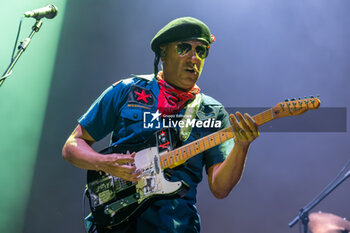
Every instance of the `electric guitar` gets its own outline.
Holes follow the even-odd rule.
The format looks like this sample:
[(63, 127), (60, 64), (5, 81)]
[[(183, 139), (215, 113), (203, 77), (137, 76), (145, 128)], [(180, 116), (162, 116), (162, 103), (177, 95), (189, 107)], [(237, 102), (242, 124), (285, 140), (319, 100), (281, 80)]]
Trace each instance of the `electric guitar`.
[[(182, 164), (192, 157), (204, 151), (220, 144), (234, 137), (234, 133), (232, 127), (228, 127), (185, 145), (172, 150), (159, 151), (159, 147), (147, 142), (137, 145), (123, 145), (111, 146), (100, 152), (103, 154), (136, 152), (135, 161), (136, 168), (142, 172), (140, 181), (134, 182), (124, 180), (110, 175), (101, 171), (95, 171), (89, 170), (87, 173), (87, 196), (88, 196), (92, 213), (97, 225), (101, 227), (113, 228), (117, 228), (128, 222), (129, 220), (134, 219), (153, 202), (156, 200), (183, 197), (189, 189), (188, 185), (182, 181), (171, 182), (166, 177), (166, 169), (173, 168)], [(309, 99), (293, 99), (279, 103), (274, 107), (252, 117), (258, 126), (278, 118), (300, 115), (308, 110), (313, 110), (318, 108), (320, 104), (320, 100), (311, 96)], [(171, 141), (172, 133), (163, 131), (160, 135), (163, 142)]]

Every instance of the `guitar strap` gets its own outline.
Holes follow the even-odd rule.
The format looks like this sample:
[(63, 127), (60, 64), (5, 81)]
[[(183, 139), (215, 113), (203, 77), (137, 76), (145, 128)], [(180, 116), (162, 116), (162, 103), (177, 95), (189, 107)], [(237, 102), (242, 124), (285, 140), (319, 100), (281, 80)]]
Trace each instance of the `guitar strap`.
[(192, 130), (192, 126), (191, 124), (187, 124), (185, 123), (191, 121), (196, 118), (196, 114), (201, 102), (202, 96), (201, 94), (197, 94), (194, 100), (190, 103), (187, 106), (184, 116), (181, 121), (184, 121), (184, 127), (180, 128), (180, 140), (182, 141), (186, 141), (190, 135)]

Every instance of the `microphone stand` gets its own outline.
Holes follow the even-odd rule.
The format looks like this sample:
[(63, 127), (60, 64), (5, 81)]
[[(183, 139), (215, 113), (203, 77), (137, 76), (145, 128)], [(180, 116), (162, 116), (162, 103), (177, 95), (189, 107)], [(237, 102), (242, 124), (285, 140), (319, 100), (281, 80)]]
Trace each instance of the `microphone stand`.
[(308, 231), (308, 224), (309, 220), (308, 216), (308, 212), (312, 209), (320, 202), (326, 197), (343, 182), (348, 178), (350, 177), (350, 171), (346, 173), (343, 178), (342, 178), (336, 183), (328, 189), (328, 191), (318, 198), (312, 203), (310, 205), (306, 205), (305, 207), (300, 210), (298, 216), (294, 218), (295, 219), (288, 224), (290, 228), (294, 226), (299, 220), (301, 221), (304, 227), (304, 233), (307, 233)]
[(35, 24), (33, 25), (32, 30), (28, 38), (26, 38), (20, 42), (20, 44), (18, 48), (19, 49), (15, 57), (15, 58), (12, 59), (11, 62), (9, 66), (3, 75), (0, 79), (0, 87), (1, 87), (6, 78), (10, 76), (12, 74), (12, 70), (14, 66), (22, 54), (28, 46), (31, 40), (35, 33), (36, 32), (38, 32), (42, 25), (42, 21), (37, 19)]

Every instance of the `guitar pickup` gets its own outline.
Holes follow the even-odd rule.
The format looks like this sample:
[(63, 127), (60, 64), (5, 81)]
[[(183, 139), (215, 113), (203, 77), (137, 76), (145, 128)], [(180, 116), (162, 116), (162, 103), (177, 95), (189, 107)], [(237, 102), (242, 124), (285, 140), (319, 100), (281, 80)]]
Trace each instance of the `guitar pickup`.
[(158, 155), (154, 156), (154, 163), (156, 171), (156, 172), (158, 175), (160, 171), (159, 162), (158, 156), (156, 156)]

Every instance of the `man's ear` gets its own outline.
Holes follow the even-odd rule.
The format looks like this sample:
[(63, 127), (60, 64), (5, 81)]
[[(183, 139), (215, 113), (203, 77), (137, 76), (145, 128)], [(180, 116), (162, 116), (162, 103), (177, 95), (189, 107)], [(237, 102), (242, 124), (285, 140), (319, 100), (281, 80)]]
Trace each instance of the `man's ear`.
[(165, 56), (166, 52), (165, 51), (165, 47), (160, 47), (160, 57), (163, 63)]

